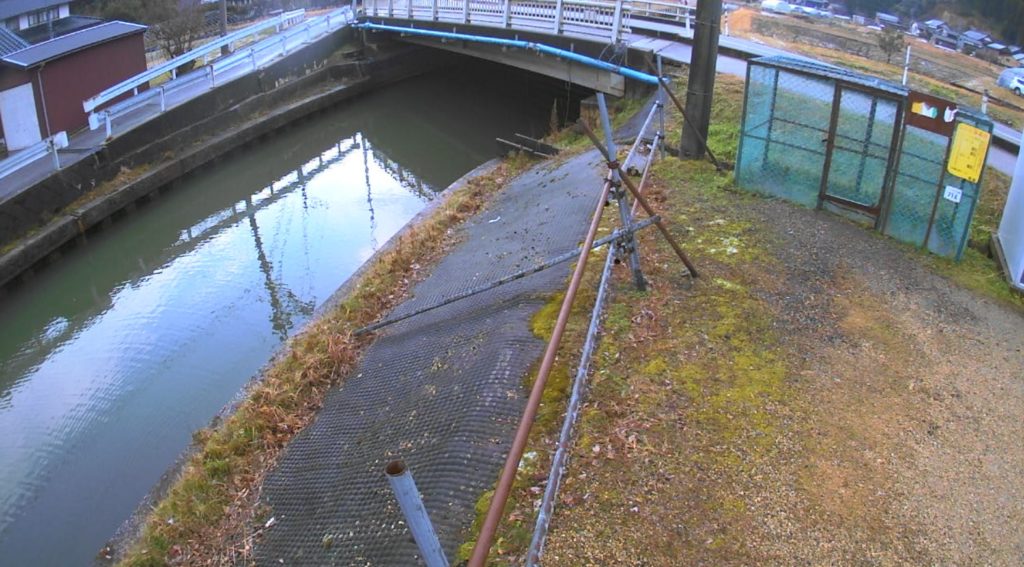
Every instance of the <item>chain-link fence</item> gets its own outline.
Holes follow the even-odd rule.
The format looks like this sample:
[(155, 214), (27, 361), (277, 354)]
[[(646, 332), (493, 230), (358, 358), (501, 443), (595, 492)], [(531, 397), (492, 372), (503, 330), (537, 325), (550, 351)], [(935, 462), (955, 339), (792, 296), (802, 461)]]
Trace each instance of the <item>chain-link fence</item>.
[[(945, 171), (951, 138), (903, 124), (909, 91), (903, 87), (828, 65), (786, 57), (771, 57), (750, 61), (736, 179), (740, 187), (810, 207), (823, 208), (868, 224), (897, 239), (930, 249), (934, 253), (959, 259), (966, 244), (979, 186)], [(955, 120), (991, 132), (991, 121), (963, 110)], [(952, 184), (957, 189), (952, 200), (944, 189)]]
[[(960, 259), (968, 241), (970, 224), (979, 196), (981, 178), (976, 183), (954, 175), (946, 167), (951, 141), (948, 137), (909, 125), (905, 129), (888, 213), (883, 226), (883, 233), (905, 242), (924, 247), (939, 255)], [(966, 124), (990, 133), (993, 124), (983, 117), (962, 110), (957, 113), (956, 124)]]

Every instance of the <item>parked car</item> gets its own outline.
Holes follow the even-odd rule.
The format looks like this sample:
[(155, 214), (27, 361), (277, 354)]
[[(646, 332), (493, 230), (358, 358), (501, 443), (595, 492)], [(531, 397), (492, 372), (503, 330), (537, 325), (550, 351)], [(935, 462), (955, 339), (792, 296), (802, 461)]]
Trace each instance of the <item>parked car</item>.
[(1024, 77), (1016, 76), (1011, 80), (1008, 88), (1013, 91), (1016, 95), (1020, 96), (1024, 96)]
[(763, 0), (761, 3), (761, 11), (784, 14), (790, 14), (793, 10), (793, 6), (783, 0)]

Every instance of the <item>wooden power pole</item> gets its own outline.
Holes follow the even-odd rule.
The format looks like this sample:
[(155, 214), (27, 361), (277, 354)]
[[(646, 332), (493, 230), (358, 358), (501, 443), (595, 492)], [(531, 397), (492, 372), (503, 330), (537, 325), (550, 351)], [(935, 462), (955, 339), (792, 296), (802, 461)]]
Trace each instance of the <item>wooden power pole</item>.
[(696, 20), (685, 108), (693, 128), (683, 125), (680, 148), (681, 156), (697, 159), (702, 158), (705, 152), (703, 140), (707, 139), (710, 120), (719, 42), (719, 27), (722, 11), (722, 0), (698, 0), (696, 10)]

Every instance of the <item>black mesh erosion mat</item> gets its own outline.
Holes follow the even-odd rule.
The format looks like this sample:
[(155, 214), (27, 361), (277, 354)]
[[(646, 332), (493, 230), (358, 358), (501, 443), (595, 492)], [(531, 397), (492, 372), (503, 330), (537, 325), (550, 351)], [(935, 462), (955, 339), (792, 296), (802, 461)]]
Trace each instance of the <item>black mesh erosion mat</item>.
[[(352, 375), (329, 393), (318, 418), (292, 442), (264, 484), (263, 497), (276, 521), (255, 548), (258, 565), (414, 565), (423, 563), (383, 473), (386, 462), (403, 458), (412, 472), (448, 558), (467, 537), (477, 499), (495, 483), (525, 403), (527, 374), (545, 345), (530, 332), (530, 319), (552, 294), (564, 288), (569, 266), (565, 264), (383, 329)], [(461, 230), (462, 241), (413, 292), (413, 297), (398, 307), (393, 314), (407, 312), (507, 275), (576, 247), (583, 236), (602, 182), (596, 152), (589, 152), (559, 165), (543, 164), (522, 175)]]

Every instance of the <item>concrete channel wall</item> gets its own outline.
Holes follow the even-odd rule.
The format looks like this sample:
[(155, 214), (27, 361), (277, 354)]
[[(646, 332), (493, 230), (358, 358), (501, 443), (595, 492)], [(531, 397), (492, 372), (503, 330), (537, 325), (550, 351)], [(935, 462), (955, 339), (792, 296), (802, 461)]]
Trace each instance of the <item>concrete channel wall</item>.
[[(387, 83), (435, 69), (449, 60), (449, 56), (407, 45), (380, 45), (358, 60), (345, 60), (339, 49), (354, 42), (352, 29), (342, 29), (254, 74), (242, 77), (173, 109), (111, 141), (89, 159), (85, 159), (0, 204), (0, 243), (21, 241), (0, 257), (0, 286), (4, 286), (65, 245), (85, 235), (90, 228), (131, 207), (142, 197), (153, 196), (185, 175), (298, 120)], [(117, 176), (122, 171), (148, 167), (143, 174), (129, 182), (76, 208), (59, 212), (77, 200), (88, 199), (88, 192)]]

